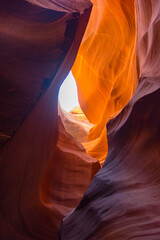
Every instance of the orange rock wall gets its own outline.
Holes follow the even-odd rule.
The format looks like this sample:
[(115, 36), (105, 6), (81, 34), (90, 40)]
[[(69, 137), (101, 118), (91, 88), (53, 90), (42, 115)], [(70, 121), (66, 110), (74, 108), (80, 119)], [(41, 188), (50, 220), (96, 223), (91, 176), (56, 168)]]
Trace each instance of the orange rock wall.
[[(60, 239), (64, 240), (68, 239), (73, 240), (85, 239), (90, 240), (128, 240), (132, 239), (137, 240), (160, 240), (160, 147), (160, 110), (159, 106), (160, 98), (160, 26), (160, 8), (159, 1), (153, 0), (135, 0), (137, 37), (136, 40), (136, 65), (139, 78), (139, 82), (132, 98), (128, 103), (116, 117), (108, 122), (107, 127), (108, 149), (108, 154), (104, 164), (100, 171), (96, 174), (84, 195), (80, 203), (75, 210), (63, 219), (60, 234)], [(119, 1), (124, 2), (128, 5), (130, 1)]]
[[(160, 116), (159, 111), (160, 89), (159, 55), (160, 31), (160, 9), (158, 0), (117, 0), (95, 1), (91, 18), (81, 46), (81, 41), (90, 16), (92, 5), (89, 1), (63, 0), (42, 1), (36, 0), (1, 0), (0, 6), (0, 136), (0, 240), (33, 240), (37, 239), (46, 240), (56, 239), (73, 240), (109, 240), (133, 239), (142, 240), (160, 240), (160, 234), (160, 174)], [(72, 137), (65, 129), (58, 115), (58, 89), (73, 64), (80, 45), (79, 53), (72, 69), (77, 81), (80, 103), (84, 112), (88, 118), (95, 126), (89, 133), (88, 138), (90, 142), (83, 143), (88, 153), (96, 159), (87, 155), (83, 146)], [(103, 162), (107, 153), (107, 140), (108, 138), (108, 154), (105, 162), (101, 170), (98, 159)], [(107, 138), (105, 124), (107, 123)], [(65, 215), (61, 227), (61, 220)]]
[[(90, 121), (96, 125), (90, 131), (87, 139), (92, 140), (100, 137), (103, 131), (103, 140), (97, 140), (95, 145), (94, 142), (86, 147), (86, 149), (90, 155), (98, 157), (100, 159), (105, 159), (107, 149), (106, 145), (100, 150), (106, 134), (103, 130), (108, 120), (112, 118), (125, 106), (132, 96), (135, 90), (137, 83), (137, 73), (135, 69), (135, 44), (136, 36), (135, 13), (135, 9), (134, 0), (127, 1), (123, 0), (101, 0), (99, 1), (93, 0), (93, 8), (88, 26), (72, 70), (77, 83), (79, 100), (82, 110)], [(101, 152), (101, 156), (97, 154), (95, 152)]]

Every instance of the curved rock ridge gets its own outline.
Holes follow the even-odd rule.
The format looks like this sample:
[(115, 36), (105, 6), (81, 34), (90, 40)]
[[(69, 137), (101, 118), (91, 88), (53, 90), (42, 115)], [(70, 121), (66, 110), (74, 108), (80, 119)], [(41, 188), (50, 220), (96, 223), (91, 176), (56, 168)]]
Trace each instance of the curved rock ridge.
[[(87, 138), (88, 131), (95, 125), (90, 123), (82, 111), (81, 109), (81, 114), (77, 114), (76, 111), (79, 109), (74, 109), (69, 113), (68, 113), (63, 110), (59, 108), (60, 116), (63, 123), (67, 132), (69, 133), (83, 145), (86, 151), (89, 156), (93, 156), (94, 158), (99, 160), (100, 165), (102, 166), (106, 157), (107, 147), (106, 128), (103, 129), (103, 132), (100, 137), (94, 140), (90, 141)], [(104, 148), (106, 151), (104, 152)], [(105, 153), (103, 154), (102, 154), (103, 152)]]
[(58, 111), (63, 124), (67, 132), (71, 134), (75, 139), (82, 144), (89, 141), (87, 139), (87, 134), (90, 129), (94, 125), (90, 123), (82, 111), (80, 107), (76, 107), (69, 112), (69, 113), (62, 109), (59, 104), (59, 106)]
[[(86, 31), (75, 62), (73, 66), (72, 71), (77, 83), (80, 106), (90, 122), (94, 123), (95, 125), (90, 131), (88, 135), (88, 140), (92, 140), (99, 138), (108, 120), (116, 116), (128, 102), (134, 93), (137, 83), (137, 75), (135, 69), (135, 45), (136, 39), (135, 16), (135, 11), (134, 0), (129, 1), (123, 0), (93, 0), (93, 8), (87, 29)], [(105, 134), (104, 134), (103, 140), (94, 146), (94, 142), (87, 146), (86, 147), (86, 151), (92, 156), (97, 157), (97, 152), (101, 152), (99, 159), (103, 158), (104, 161), (107, 153), (107, 145), (104, 144), (103, 151), (101, 147), (103, 142), (107, 143)]]
[(97, 172), (101, 168), (98, 160), (92, 158), (86, 154), (85, 150), (82, 145), (71, 136), (65, 129), (60, 119), (59, 120), (59, 130), (58, 139), (55, 150), (51, 156), (48, 164), (44, 172), (41, 183), (40, 188), (40, 194), (41, 200), (45, 206), (49, 208), (53, 213), (54, 225), (59, 229), (61, 219), (74, 208), (78, 205), (84, 193), (87, 188), (93, 177)]
[(160, 71), (159, 64), (160, 58), (159, 54), (160, 44), (159, 38), (160, 20), (160, 8), (159, 1), (153, 0), (143, 1), (135, 0), (137, 20), (137, 45), (136, 49), (137, 57), (137, 70), (139, 74), (139, 83), (132, 98), (115, 119), (109, 121), (107, 125), (108, 143), (108, 154), (105, 162), (101, 170), (96, 174), (77, 208), (63, 219), (60, 234), (60, 239), (81, 240), (87, 239), (90, 240), (106, 240), (110, 239), (115, 240), (127, 240), (131, 239), (142, 240), (160, 240), (160, 234), (160, 158), (160, 114), (159, 110), (160, 92)]
[(92, 6), (92, 4), (90, 0), (83, 1), (83, 0), (52, 0), (54, 1), (46, 0), (25, 0), (33, 4), (35, 4), (44, 8), (54, 9), (55, 10), (61, 12), (78, 12), (82, 13), (87, 9)]
[[(67, 132), (69, 133), (81, 143), (84, 147), (86, 151), (89, 156), (93, 156), (94, 158), (99, 160), (100, 165), (102, 166), (106, 157), (107, 148), (106, 129), (105, 127), (103, 130), (103, 132), (100, 137), (94, 140), (90, 141), (87, 139), (87, 135), (89, 131), (94, 125), (95, 124), (91, 124), (86, 117), (82, 111), (82, 114), (74, 114), (76, 109), (74, 110), (69, 113), (65, 112), (64, 110), (60, 110), (60, 116), (65, 127)], [(104, 152), (104, 148), (106, 151)], [(103, 154), (102, 154), (103, 152), (105, 153)]]
[[(1, 127), (0, 131), (2, 143), (5, 142), (14, 134), (38, 100), (48, 87), (50, 84), (65, 56), (73, 40), (76, 30), (77, 23), (72, 24), (75, 20), (73, 16), (56, 12), (49, 9), (44, 9), (24, 1), (7, 1), (9, 0), (0, 2), (0, 17), (1, 21), (0, 32), (0, 46), (1, 54), (0, 63), (1, 67), (0, 74), (1, 87), (0, 102), (0, 121)], [(71, 38), (67, 32), (67, 21), (72, 25), (73, 31)]]
[[(141, 1), (136, 1), (137, 17), (137, 21), (141, 23), (137, 25), (137, 32), (138, 30), (137, 39), (137, 57), (140, 67), (139, 72), (140, 70), (140, 76), (146, 77), (159, 77), (160, 75), (160, 68), (159, 70), (160, 63), (160, 59), (159, 55), (160, 51), (160, 43), (159, 45), (160, 37), (160, 12), (158, 4), (160, 4), (155, 0), (151, 1), (151, 0), (147, 1), (147, 2), (143, 0)], [(144, 9), (144, 11), (141, 10)]]
[[(72, 13), (71, 11), (67, 13), (57, 12), (54, 8), (54, 4), (50, 10), (21, 0), (11, 1), (7, 0), (0, 2), (0, 49), (1, 53), (0, 64), (1, 67), (0, 74), (1, 87), (0, 92), (0, 136), (2, 145), (9, 139), (10, 139), (20, 126), (29, 113), (46, 90), (52, 81), (73, 42), (80, 17), (79, 13)], [(79, 33), (79, 38), (84, 30), (83, 26)], [(74, 52), (74, 58), (76, 54), (76, 49)], [(61, 82), (59, 81), (57, 89)]]
[[(58, 128), (59, 122), (57, 104), (58, 106), (58, 92), (61, 84), (70, 70), (73, 64), (91, 12), (91, 5), (85, 10), (84, 7), (88, 1), (77, 1), (80, 8), (79, 12), (75, 13), (75, 11), (61, 12), (54, 8), (56, 1), (52, 1), (52, 6), (50, 9), (22, 0), (1, 0), (0, 5), (0, 82), (1, 86), (0, 91), (0, 139), (1, 143), (0, 164), (0, 239), (5, 240), (29, 240), (34, 239), (49, 240), (58, 239), (58, 230), (62, 217), (69, 211), (78, 204), (83, 193), (90, 182), (94, 174), (99, 168), (99, 161), (87, 156), (83, 147), (79, 144), (61, 127), (58, 141)], [(46, 3), (51, 3), (51, 1), (43, 1)], [(65, 2), (69, 7), (69, 1)], [(68, 147), (67, 142), (70, 143)]]
[(76, 210), (64, 218), (61, 228), (61, 239), (72, 239), (77, 240), (90, 239), (94, 240), (99, 239), (105, 240), (112, 239), (137, 239), (158, 240), (160, 237), (160, 204), (159, 200), (160, 196), (160, 178), (159, 174), (160, 168), (160, 123), (159, 104), (157, 100), (160, 98), (160, 78), (142, 78), (132, 99), (129, 103), (118, 116), (108, 124), (108, 134), (109, 150), (107, 158), (101, 170), (96, 174)]

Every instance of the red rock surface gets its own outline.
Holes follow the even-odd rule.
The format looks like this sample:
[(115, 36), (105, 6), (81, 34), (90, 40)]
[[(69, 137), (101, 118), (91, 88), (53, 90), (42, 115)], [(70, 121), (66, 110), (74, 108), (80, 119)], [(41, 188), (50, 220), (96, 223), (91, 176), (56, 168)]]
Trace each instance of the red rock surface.
[[(78, 136), (79, 142), (68, 133), (58, 115), (58, 94), (59, 88), (72, 66), (79, 48), (90, 15), (92, 4), (87, 0), (43, 0), (0, 0), (0, 112), (0, 240), (54, 240), (58, 239), (67, 240), (160, 240), (160, 114), (159, 110), (160, 88), (159, 52), (160, 48), (160, 6), (158, 0), (112, 0), (93, 0), (94, 6), (90, 21), (76, 60), (73, 70), (77, 83), (81, 107), (90, 121), (96, 124), (89, 134), (88, 141), (81, 145), (82, 139)], [(75, 118), (70, 118), (67, 114), (66, 123), (74, 122), (81, 132), (84, 125)], [(108, 155), (104, 164), (100, 171), (95, 175), (103, 161), (107, 151), (108, 146)], [(105, 125), (108, 121), (107, 128), (108, 144)], [(61, 220), (65, 216), (63, 221), (60, 229)], [(86, 154), (85, 149), (89, 155), (96, 158), (90, 157)]]
[[(86, 13), (80, 23), (79, 20), (80, 16), (78, 10), (73, 11), (68, 10), (68, 13), (60, 12), (61, 8), (61, 4), (59, 4), (59, 12), (54, 9), (54, 4), (51, 4), (48, 0), (42, 2), (47, 8), (42, 8), (25, 1), (18, 0), (14, 1), (7, 0), (0, 3), (0, 16), (1, 20), (0, 35), (0, 50), (1, 54), (0, 63), (1, 68), (0, 71), (1, 86), (0, 93), (0, 125), (1, 123), (0, 136), (2, 145), (13, 135), (20, 126), (26, 117), (41, 97), (52, 81), (65, 58), (68, 51), (71, 46), (79, 23), (83, 25), (77, 32), (76, 42), (75, 47), (72, 47), (72, 55), (68, 56), (68, 64), (65, 64), (63, 76), (59, 77), (58, 81), (54, 80), (57, 89), (54, 91), (57, 92), (60, 84), (72, 66), (79, 44), (83, 32), (87, 22), (89, 13)], [(48, 3), (53, 7), (51, 9), (47, 9)], [(89, 1), (86, 1), (86, 5), (89, 5)], [(40, 1), (34, 1), (34, 3), (38, 3)], [(68, 1), (63, 1), (64, 5)], [(76, 4), (76, 0), (71, 2)]]
[(135, 53), (136, 35), (135, 8), (135, 0), (92, 0), (93, 4), (93, 8), (89, 22), (81, 45), (80, 46), (72, 71), (77, 83), (79, 100), (80, 106), (90, 122), (94, 123), (95, 125), (89, 132), (88, 137), (89, 141), (94, 140), (91, 144), (85, 146), (87, 152), (90, 156), (98, 158), (103, 163), (106, 157), (107, 153), (106, 124), (110, 119), (115, 117), (119, 113), (132, 97), (137, 85), (138, 79), (135, 69), (136, 65), (135, 63), (136, 57)]
[(116, 118), (112, 120), (107, 124), (108, 138), (108, 155), (102, 169), (96, 174), (77, 208), (69, 215), (64, 218), (60, 233), (60, 239), (81, 240), (87, 239), (95, 240), (99, 239), (104, 240), (118, 240), (122, 239), (128, 240), (132, 239), (137, 240), (160, 240), (160, 155), (160, 109), (159, 105), (160, 97), (160, 70), (159, 66), (160, 56), (160, 8), (159, 1), (153, 0), (136, 0), (137, 34), (137, 46), (136, 50), (137, 62), (137, 68), (139, 76), (139, 83), (133, 97)]
[[(83, 145), (88, 155), (99, 160), (100, 165), (102, 165), (106, 156), (107, 149), (106, 129), (104, 129), (100, 137), (95, 139), (91, 141), (90, 142), (87, 138), (88, 133), (90, 130), (94, 125), (95, 124), (90, 123), (82, 111), (82, 110), (77, 109), (75, 108), (69, 113), (65, 112), (64, 110), (60, 110), (59, 113), (63, 123), (67, 131), (68, 132)], [(80, 114), (77, 113), (80, 112)], [(105, 148), (105, 153), (104, 151)]]
[(61, 220), (64, 215), (77, 205), (91, 180), (94, 174), (100, 167), (98, 161), (86, 155), (84, 148), (71, 137), (60, 124), (60, 130), (58, 136), (58, 126), (59, 122), (57, 104), (58, 106), (58, 91), (61, 84), (71, 68), (88, 21), (92, 5), (89, 1), (62, 1), (62, 3), (54, 1), (28, 1), (16, 0), (12, 1), (6, 0), (0, 2), (0, 82), (1, 86), (0, 91), (0, 137), (1, 141), (0, 166), (0, 239), (5, 240), (58, 239), (58, 231)]
[(69, 133), (79, 142), (83, 144), (86, 142), (90, 142), (87, 139), (87, 135), (92, 126), (94, 125), (90, 123), (82, 111), (80, 107), (76, 107), (69, 112), (69, 113), (60, 108), (60, 105), (59, 107), (59, 114), (64, 125), (64, 126), (68, 133)]

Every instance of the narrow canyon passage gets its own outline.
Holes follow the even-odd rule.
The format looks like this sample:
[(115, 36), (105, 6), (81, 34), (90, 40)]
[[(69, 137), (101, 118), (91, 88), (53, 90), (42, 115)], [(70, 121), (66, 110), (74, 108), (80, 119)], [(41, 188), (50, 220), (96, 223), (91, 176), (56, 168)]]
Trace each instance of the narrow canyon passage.
[[(94, 140), (89, 140), (88, 138), (88, 134), (91, 129), (95, 127), (95, 124), (91, 123), (87, 118), (79, 105), (80, 105), (78, 99), (78, 91), (77, 87), (76, 82), (71, 71), (70, 72), (66, 78), (63, 82), (60, 88), (59, 93), (58, 113), (65, 128), (67, 132), (73, 136), (78, 142), (82, 144), (85, 149), (87, 154), (92, 157), (99, 160), (100, 164), (102, 165), (105, 159), (107, 154), (106, 150), (107, 146), (106, 141), (102, 141), (102, 139), (106, 139), (106, 132), (102, 133), (102, 136), (99, 137)], [(103, 150), (106, 154), (103, 154), (102, 152)]]
[[(159, 110), (160, 94), (160, 6), (158, 0), (139, 0), (73, 0), (1, 0), (0, 5), (0, 181), (0, 240), (107, 240), (160, 240), (160, 233), (160, 114)], [(66, 90), (61, 92), (60, 88), (71, 70), (75, 79), (78, 93), (78, 101), (65, 110), (60, 98), (65, 96)], [(73, 90), (69, 95), (73, 97)]]

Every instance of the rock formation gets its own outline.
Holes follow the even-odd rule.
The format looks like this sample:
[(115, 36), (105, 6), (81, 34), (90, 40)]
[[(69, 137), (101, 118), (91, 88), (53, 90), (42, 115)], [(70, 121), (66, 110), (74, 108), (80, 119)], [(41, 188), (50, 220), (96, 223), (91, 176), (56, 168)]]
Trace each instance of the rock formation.
[(80, 107), (76, 107), (69, 112), (69, 113), (59, 107), (59, 114), (62, 121), (67, 132), (71, 134), (75, 139), (83, 145), (84, 143), (89, 142), (87, 139), (87, 135), (89, 131), (94, 125), (90, 123), (82, 111)]
[[(160, 127), (160, 115), (159, 110), (160, 88), (159, 52), (160, 48), (160, 9), (159, 0), (93, 0), (93, 9), (91, 14), (92, 3), (88, 0), (0, 0), (0, 147), (0, 240), (57, 240), (122, 240), (160, 240), (160, 234)], [(71, 68), (76, 80), (81, 108), (88, 119), (94, 125), (88, 135), (88, 140), (84, 141), (84, 137), (89, 129), (89, 124), (85, 126), (75, 116), (67, 115), (60, 111), (58, 116), (58, 94), (59, 88)], [(71, 134), (75, 136), (75, 130), (71, 129), (71, 121), (76, 127), (80, 133), (76, 140)]]
[[(159, 110), (160, 90), (160, 73), (159, 64), (160, 58), (159, 54), (160, 44), (160, 10), (159, 1), (135, 0), (137, 24), (137, 40), (136, 47), (137, 69), (139, 77), (139, 83), (133, 97), (115, 119), (111, 120), (107, 123), (108, 143), (108, 154), (105, 162), (101, 170), (96, 174), (77, 208), (69, 215), (64, 218), (61, 228), (61, 239), (80, 240), (87, 239), (98, 240), (96, 239), (106, 240), (110, 239), (115, 240), (125, 239), (148, 240), (160, 240), (160, 234), (160, 170), (160, 114)], [(129, 1), (119, 1), (126, 3), (127, 6)]]
[[(137, 75), (135, 69), (135, 46), (136, 40), (135, 11), (134, 0), (127, 1), (121, 0), (115, 0), (111, 1), (107, 0), (93, 0), (93, 9), (89, 23), (72, 70), (78, 86), (79, 101), (82, 109), (89, 121), (95, 124), (95, 125), (90, 131), (88, 135), (89, 140), (100, 138), (98, 143), (86, 146), (88, 154), (99, 159), (99, 160), (104, 161), (107, 153), (107, 146), (105, 126), (108, 120), (116, 116), (121, 109), (126, 105), (134, 93), (137, 83)], [(102, 154), (97, 155), (97, 151)]]
[[(0, 158), (0, 239), (5, 240), (58, 239), (58, 232), (60, 224), (62, 218), (77, 205), (95, 173), (100, 167), (98, 160), (92, 158), (86, 155), (84, 148), (71, 137), (65, 130), (58, 117), (58, 95), (59, 87), (71, 68), (88, 21), (92, 5), (89, 1), (64, 1), (60, 2), (47, 0), (43, 1), (6, 0), (0, 2), (0, 82), (1, 86), (0, 103), (0, 147), (1, 147)], [(59, 134), (58, 133), (58, 124), (60, 125)]]

